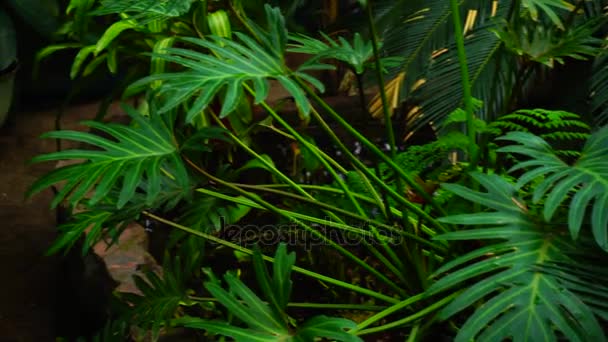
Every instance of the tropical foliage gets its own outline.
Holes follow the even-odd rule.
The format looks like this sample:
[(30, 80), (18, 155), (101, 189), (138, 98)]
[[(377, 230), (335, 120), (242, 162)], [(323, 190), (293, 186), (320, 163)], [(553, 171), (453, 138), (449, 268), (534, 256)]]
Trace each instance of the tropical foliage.
[[(126, 308), (114, 315), (97, 340), (129, 334), (124, 324), (150, 332), (153, 338), (174, 327), (186, 328), (195, 339), (228, 338), (238, 341), (342, 341), (455, 338), (459, 341), (482, 340), (546, 341), (550, 340), (605, 341), (608, 316), (607, 260), (608, 242), (608, 128), (591, 124), (604, 120), (603, 76), (594, 75), (589, 112), (579, 116), (565, 110), (520, 108), (537, 80), (570, 59), (593, 59), (589, 65), (603, 71), (602, 8), (595, 2), (538, 1), (358, 1), (367, 24), (348, 37), (321, 33), (319, 38), (290, 31), (280, 8), (265, 4), (263, 17), (249, 16), (238, 1), (222, 3), (171, 1), (108, 1), (73, 2), (68, 10), (116, 17), (96, 44), (82, 47), (80, 54), (103, 53), (129, 56), (122, 33), (135, 30), (147, 47), (136, 57), (155, 67), (119, 91), (139, 99), (139, 108), (125, 107), (132, 124), (86, 122), (93, 132), (58, 131), (45, 134), (46, 138), (71, 140), (87, 146), (35, 157), (34, 162), (69, 160), (76, 162), (45, 175), (32, 186), (30, 195), (62, 182), (53, 203), (81, 211), (62, 227), (51, 253), (71, 248), (80, 239), (85, 239), (83, 253), (99, 239), (115, 240), (127, 223), (141, 219), (156, 221), (169, 231), (162, 273), (150, 271), (135, 280), (142, 294), (120, 297)], [(342, 62), (359, 77), (360, 98), (351, 102), (367, 113), (365, 84), (374, 78), (380, 89), (364, 126), (355, 125), (346, 113), (340, 114), (324, 96), (323, 74)], [(438, 127), (436, 140), (403, 149), (396, 137), (402, 117), (396, 114), (402, 99), (410, 109), (407, 134), (427, 121)], [(268, 95), (280, 88), (290, 94), (295, 110), (289, 113)], [(378, 117), (383, 117), (382, 141), (378, 145), (366, 128)], [(266, 141), (292, 147), (293, 155), (268, 151)], [(294, 68), (287, 60), (294, 53), (308, 53), (308, 59)], [(307, 182), (298, 177), (297, 158), (303, 158)], [(398, 77), (385, 83), (386, 74)]]

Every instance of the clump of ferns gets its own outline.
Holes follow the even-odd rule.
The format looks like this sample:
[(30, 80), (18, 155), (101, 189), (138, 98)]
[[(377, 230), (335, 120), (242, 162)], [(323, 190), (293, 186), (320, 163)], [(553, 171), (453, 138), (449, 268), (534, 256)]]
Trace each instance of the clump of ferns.
[(570, 112), (558, 110), (532, 109), (522, 109), (513, 113), (502, 116), (498, 119), (490, 124), (496, 137), (501, 136), (509, 132), (527, 132), (535, 134), (547, 141), (555, 150), (557, 155), (561, 158), (567, 161), (571, 161), (577, 158), (580, 154), (580, 149), (590, 134), (591, 129), (589, 125), (582, 121), (580, 116)]

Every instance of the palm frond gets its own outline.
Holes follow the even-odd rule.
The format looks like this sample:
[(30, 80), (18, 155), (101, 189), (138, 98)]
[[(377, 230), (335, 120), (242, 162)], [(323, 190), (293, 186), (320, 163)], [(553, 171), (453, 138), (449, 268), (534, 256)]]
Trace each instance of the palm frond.
[(562, 29), (564, 29), (564, 26), (562, 22), (562, 16), (555, 11), (564, 10), (571, 11), (576, 7), (569, 2), (564, 0), (522, 0), (521, 4), (528, 12), (531, 18), (536, 21), (539, 19), (539, 14), (541, 12), (549, 18), (553, 23), (553, 24)]
[[(415, 130), (430, 123), (439, 124), (450, 113), (461, 105), (462, 97), (462, 87), (460, 79), (460, 71), (454, 45), (452, 15), (449, 3), (442, 1), (429, 1), (427, 2), (414, 2), (410, 4), (381, 9), (389, 18), (398, 18), (402, 22), (395, 23), (384, 31), (384, 48), (389, 55), (397, 55), (406, 57), (398, 71), (405, 74), (400, 93), (401, 99), (416, 106), (405, 116), (408, 129)], [(488, 31), (496, 26), (497, 20), (506, 18), (512, 6), (511, 1), (503, 2), (491, 2), (468, 0), (461, 5), (469, 21), (465, 42), (474, 96), (484, 101), (484, 109), (478, 114), (483, 118), (490, 118), (501, 113), (513, 83), (518, 65), (505, 54), (500, 40)], [(391, 10), (402, 15), (391, 14)]]
[[(465, 47), (467, 51), (467, 62), (470, 73), (470, 80), (473, 96), (482, 100), (484, 105), (477, 114), (482, 119), (491, 120), (502, 112), (515, 78), (519, 65), (508, 55), (504, 54), (501, 40), (490, 31), (492, 25), (478, 28), (474, 33), (465, 38)], [(407, 116), (413, 121), (409, 123), (414, 131), (415, 130), (429, 123), (441, 125), (446, 116), (461, 106), (462, 98), (462, 87), (457, 60), (456, 52), (451, 44), (449, 49), (433, 58), (429, 66), (426, 82), (416, 91), (412, 95), (414, 101), (419, 100), (419, 105), (414, 109), (419, 113), (411, 113)]]
[(544, 198), (544, 208), (543, 213), (546, 221), (550, 220), (563, 202), (570, 200), (568, 215), (568, 224), (572, 237), (576, 239), (584, 223), (588, 207), (592, 207), (590, 224), (596, 241), (602, 249), (608, 250), (608, 197), (608, 137), (608, 127), (604, 127), (589, 137), (577, 161), (571, 166), (557, 156), (549, 144), (541, 138), (528, 133), (512, 132), (499, 139), (513, 142), (518, 144), (501, 148), (498, 152), (508, 152), (525, 156), (530, 159), (514, 166), (510, 171), (523, 170), (527, 171), (519, 178), (518, 185), (520, 187), (533, 181), (542, 176), (542, 181), (535, 189), (533, 195), (533, 201), (537, 203)]
[(608, 124), (608, 53), (605, 48), (604, 51), (594, 60), (591, 83), (591, 110), (594, 115), (594, 121), (600, 125)]
[(481, 228), (446, 233), (438, 238), (448, 240), (482, 240), (499, 241), (473, 251), (446, 264), (436, 274), (445, 274), (429, 289), (430, 293), (446, 290), (471, 280), (478, 280), (457, 296), (440, 314), (443, 319), (451, 317), (467, 308), (476, 305), (475, 311), (459, 330), (456, 341), (495, 341), (508, 339), (515, 341), (553, 341), (563, 334), (569, 340), (578, 341), (582, 340), (595, 341), (605, 340), (604, 332), (592, 310), (583, 300), (557, 277), (538, 268), (558, 262), (572, 265), (573, 261), (566, 253), (577, 249), (571, 240), (560, 235), (558, 231), (547, 232), (542, 222), (536, 222), (526, 208), (526, 204), (516, 197), (517, 187), (499, 176), (472, 172), (473, 179), (480, 183), (488, 192), (475, 191), (460, 185), (447, 184), (443, 187), (460, 197), (487, 207), (493, 211), (449, 216), (440, 220), (447, 223), (476, 226)]

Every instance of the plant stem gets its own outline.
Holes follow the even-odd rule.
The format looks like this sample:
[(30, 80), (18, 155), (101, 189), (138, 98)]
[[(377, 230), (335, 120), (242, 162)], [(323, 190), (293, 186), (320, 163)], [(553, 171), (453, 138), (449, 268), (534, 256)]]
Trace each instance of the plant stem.
[[(346, 147), (316, 110), (313, 108), (311, 111), (314, 117), (332, 140), (345, 154), (355, 166), (359, 170), (369, 178), (374, 181), (377, 185), (393, 197), (397, 201), (421, 217), (425, 218), (429, 222), (441, 230), (446, 231), (444, 227), (439, 222), (417, 206), (410, 202), (390, 187), (372, 172)], [(401, 171), (401, 173), (405, 174), (394, 162), (393, 165)], [(388, 161), (392, 162), (389, 157)]]
[[(344, 181), (331, 166), (328, 161), (323, 158), (323, 156), (318, 153), (316, 148), (305, 139), (266, 103), (263, 100), (260, 105), (280, 124), (287, 129), (292, 136), (301, 144), (306, 148), (322, 163), (325, 168), (332, 176), (344, 192), (346, 196), (361, 216), (367, 217), (366, 213), (360, 205)], [(405, 281), (404, 275), (383, 255), (375, 247), (364, 240), (362, 240), (362, 244), (377, 258), (396, 275), (403, 281)], [(383, 239), (379, 239), (383, 247), (392, 258), (395, 263), (400, 264), (400, 261), (387, 243), (382, 243)], [(380, 237), (374, 226), (370, 226), (370, 228), (374, 234)], [(244, 86), (252, 95), (256, 95), (251, 88), (246, 85)]]
[[(322, 163), (325, 168), (332, 176), (344, 192), (346, 196), (360, 214), (364, 214), (364, 212), (360, 205), (344, 181), (331, 166), (328, 161), (323, 158), (312, 145), (305, 139), (279, 115), (263, 100), (260, 104), (277, 122), (287, 129), (292, 136), (301, 144), (306, 148)], [(256, 95), (248, 85), (244, 85), (247, 90), (253, 95)]]
[[(329, 277), (297, 266), (292, 266), (293, 271), (319, 280), (328, 283), (378, 299), (388, 303), (399, 303), (398, 299), (364, 288)], [(157, 221), (188, 233), (205, 239), (249, 255), (253, 255), (253, 250), (242, 247), (238, 245), (205, 233), (186, 227), (148, 212), (144, 210), (143, 214)], [(262, 254), (263, 259), (270, 262), (275, 262), (274, 258)]]
[(408, 186), (409, 186), (428, 203), (432, 205), (434, 209), (444, 216), (448, 216), (444, 209), (435, 202), (431, 195), (430, 195), (400, 167), (390, 158), (386, 155), (374, 144), (353, 127), (345, 120), (330, 106), (313, 91), (300, 79), (296, 78), (298, 83), (306, 92), (316, 102), (337, 122), (358, 140), (375, 155), (387, 164), (394, 172), (405, 180)]
[(425, 298), (425, 294), (423, 293), (413, 296), (394, 305), (380, 312), (373, 316), (358, 324), (357, 327), (352, 333), (356, 333), (361, 330), (375, 323), (396, 312)]
[(474, 124), (474, 108), (470, 82), (465, 48), (464, 39), (464, 34), (461, 19), (458, 0), (450, 0), (451, 7), (455, 31), (455, 37), (458, 57), (461, 73), (461, 80), (463, 88), (463, 94), (464, 108), (466, 115), (467, 134), (469, 139), (469, 158), (471, 162), (470, 168), (474, 169), (478, 158), (477, 157), (476, 132)]
[(375, 72), (380, 89), (379, 91), (383, 109), (383, 113), (387, 130), (387, 134), (391, 150), (392, 157), (394, 158), (396, 154), (396, 147), (395, 138), (390, 112), (389, 104), (385, 88), (384, 87), (385, 83), (384, 80), (382, 62), (379, 50), (378, 36), (376, 30), (373, 17), (371, 0), (369, 0), (367, 6), (367, 17), (369, 26), (371, 33), (371, 40), (374, 54), (376, 71)]
[[(321, 219), (317, 217), (282, 209), (278, 209), (278, 210), (282, 216), (294, 218), (318, 224), (336, 228), (363, 236), (368, 237), (375, 237), (380, 241), (386, 241), (391, 239), (386, 236), (377, 236), (364, 229), (356, 228), (347, 224), (336, 222), (329, 220)], [(246, 199), (231, 196), (217, 192), (202, 188), (195, 190), (198, 192), (213, 197), (257, 209), (267, 209), (253, 201)]]
[[(297, 308), (319, 309), (334, 310), (350, 310), (373, 311), (380, 311), (386, 308), (386, 306), (373, 305), (359, 304), (340, 303), (336, 304), (324, 303), (309, 303), (289, 302), (286, 307)], [(189, 296), (189, 299), (199, 302), (219, 302), (218, 298), (210, 297), (205, 297)], [(244, 301), (239, 300), (240, 303)]]
[(253, 194), (229, 183), (210, 174), (187, 158), (184, 158), (188, 164), (204, 176), (211, 180), (228, 188), (229, 188), (255, 202), (271, 212), (288, 219), (313, 235), (326, 243), (337, 251), (345, 256), (372, 274), (394, 290), (402, 295), (405, 295), (404, 290), (382, 273), (334, 241), (328, 238), (321, 233), (298, 219), (283, 212), (278, 208), (271, 204), (259, 198)]
[[(391, 232), (416, 241), (435, 250), (443, 252), (447, 252), (446, 248), (432, 243), (432, 242), (415, 234), (409, 233), (397, 228), (353, 213), (349, 211), (338, 208), (322, 202), (313, 201), (301, 196), (295, 195), (291, 193), (277, 190), (267, 189), (265, 191), (283, 196), (284, 197), (296, 199), (307, 203), (311, 205), (334, 211), (348, 217), (373, 225), (383, 228)], [(213, 197), (239, 204), (248, 206), (259, 209), (264, 209), (263, 207), (251, 201), (237, 198), (206, 189), (196, 189), (196, 191)], [(344, 224), (335, 223), (331, 221), (323, 220), (310, 216), (281, 209), (285, 213), (301, 219), (338, 228), (342, 228)], [(387, 236), (377, 235), (376, 237), (383, 241), (390, 240)], [(358, 233), (362, 230), (353, 228), (346, 228), (352, 232)], [(370, 236), (367, 231), (363, 231), (362, 235)]]
[[(364, 322), (357, 327), (357, 331), (353, 332), (358, 335), (362, 335), (380, 332), (395, 328), (416, 320), (426, 315), (439, 309), (444, 306), (451, 301), (460, 293), (456, 292), (436, 302), (422, 310), (419, 311), (414, 314), (393, 322), (372, 328), (361, 330), (360, 326), (362, 326), (366, 322), (365, 326), (369, 326), (368, 321), (372, 321), (376, 322), (379, 316), (386, 317), (383, 313), (389, 310), (388, 309), (373, 316), (369, 319)], [(402, 303), (395, 305), (396, 307)]]

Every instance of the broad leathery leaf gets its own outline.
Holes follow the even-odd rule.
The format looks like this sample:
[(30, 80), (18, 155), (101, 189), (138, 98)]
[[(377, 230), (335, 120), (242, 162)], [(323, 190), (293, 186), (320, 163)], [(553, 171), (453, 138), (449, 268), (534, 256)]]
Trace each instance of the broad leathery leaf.
[[(602, 189), (591, 187), (586, 187), (586, 188), (576, 192), (570, 204), (571, 208), (568, 212), (568, 223), (570, 232), (573, 239), (574, 240), (578, 239), (580, 229), (585, 219), (586, 214), (588, 211), (587, 209), (592, 199), (600, 193)], [(585, 208), (583, 210), (579, 208)]]
[[(284, 48), (279, 47), (284, 43), (286, 31), (280, 11), (267, 6), (267, 11), (269, 28), (265, 31), (252, 22), (252, 26), (262, 44), (238, 32), (234, 34), (239, 41), (233, 41), (212, 35), (208, 36), (204, 39), (192, 38), (180, 38), (181, 41), (194, 45), (197, 49), (172, 48), (154, 56), (185, 67), (183, 72), (152, 75), (134, 83), (129, 89), (134, 89), (153, 82), (162, 82), (163, 86), (158, 89), (158, 96), (165, 101), (160, 112), (165, 112), (194, 99), (186, 116), (188, 124), (192, 122), (211, 102), (218, 94), (223, 103), (221, 117), (229, 116), (245, 93), (245, 88), (255, 94), (255, 102), (260, 103), (268, 95), (268, 79), (276, 79), (290, 92), (299, 108), (307, 119), (311, 106), (303, 90), (290, 78), (292, 72), (286, 67), (283, 54)], [(317, 87), (322, 87), (321, 83), (307, 76), (307, 81)], [(212, 51), (213, 54), (200, 53), (198, 47)], [(253, 91), (249, 88), (253, 83)]]
[(118, 21), (111, 25), (104, 33), (101, 38), (97, 41), (95, 49), (95, 53), (96, 55), (105, 49), (124, 31), (130, 29), (137, 29), (138, 25), (129, 21)]
[(101, 0), (101, 7), (92, 13), (90, 14), (98, 15), (117, 14), (125, 12), (126, 13), (132, 13), (134, 18), (139, 20), (143, 19), (147, 22), (155, 20), (164, 19), (168, 17), (175, 17), (180, 16), (188, 12), (194, 0), (166, 0), (162, 1), (148, 0)]

